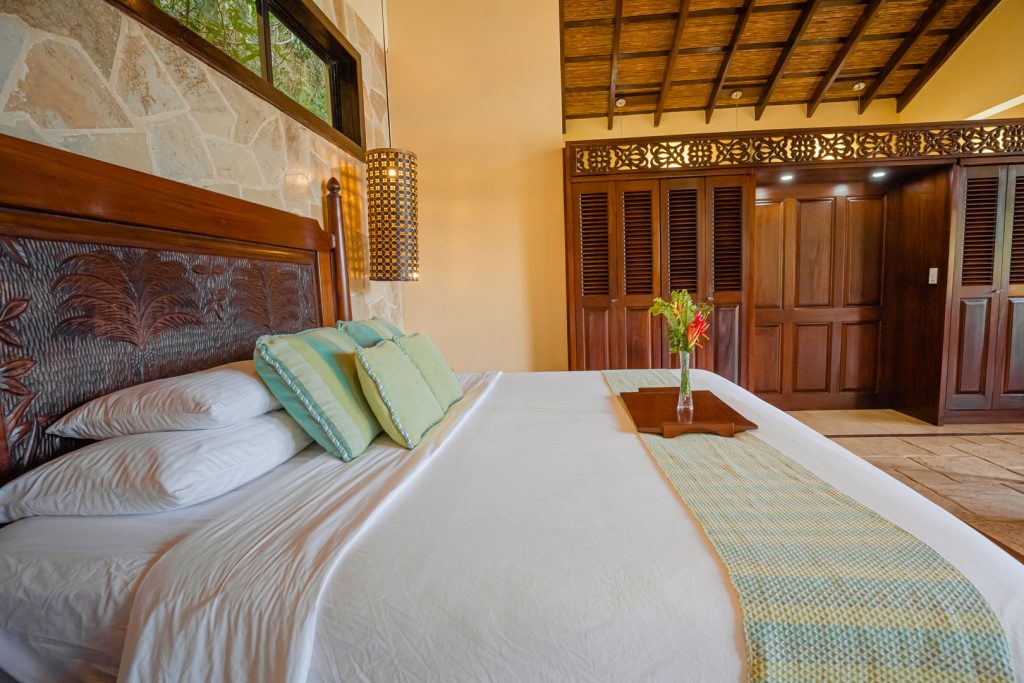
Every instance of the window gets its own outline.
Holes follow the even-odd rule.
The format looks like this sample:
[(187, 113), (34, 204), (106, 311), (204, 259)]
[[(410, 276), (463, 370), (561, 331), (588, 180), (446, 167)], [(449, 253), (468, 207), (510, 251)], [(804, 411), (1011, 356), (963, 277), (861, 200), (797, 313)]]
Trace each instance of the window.
[(362, 132), (358, 54), (311, 0), (150, 0), (151, 5), (133, 0), (110, 0), (146, 23), (152, 28), (319, 132), (325, 133), (324, 124), (348, 139), (341, 142), (328, 133), (329, 138), (361, 156)]

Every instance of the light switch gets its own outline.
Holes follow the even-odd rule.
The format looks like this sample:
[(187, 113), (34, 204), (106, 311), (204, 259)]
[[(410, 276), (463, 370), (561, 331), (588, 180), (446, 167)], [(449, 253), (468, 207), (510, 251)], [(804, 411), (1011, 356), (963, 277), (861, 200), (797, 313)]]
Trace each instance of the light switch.
[(928, 285), (934, 285), (938, 283), (938, 267), (932, 267), (928, 269)]

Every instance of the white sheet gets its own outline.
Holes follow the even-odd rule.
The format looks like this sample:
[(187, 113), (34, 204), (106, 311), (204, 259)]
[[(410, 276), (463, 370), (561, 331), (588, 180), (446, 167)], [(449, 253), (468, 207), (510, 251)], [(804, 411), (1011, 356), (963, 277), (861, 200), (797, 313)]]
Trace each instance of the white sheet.
[[(702, 534), (663, 480), (598, 373), (503, 374), (494, 390), (426, 468), (369, 524), (347, 550), (325, 592), (313, 646), (311, 680), (741, 680), (743, 647), (733, 595)], [(197, 509), (109, 520), (28, 519), (0, 531), (0, 667), (25, 680), (59, 680), (45, 671), (53, 659), (70, 658), (72, 670), (109, 670), (123, 635), (124, 604), (145, 566), (202, 521), (184, 514)], [(892, 479), (749, 394), (719, 378), (697, 372), (694, 386), (712, 389), (761, 426), (758, 435), (829, 482), (925, 540), (973, 581), (994, 607), (1008, 634), (1019, 678), (1024, 670), (1024, 568), (973, 530)], [(241, 491), (208, 504), (227, 511)], [(133, 539), (130, 529), (142, 519), (146, 532)], [(47, 649), (45, 642), (63, 639), (64, 645)]]

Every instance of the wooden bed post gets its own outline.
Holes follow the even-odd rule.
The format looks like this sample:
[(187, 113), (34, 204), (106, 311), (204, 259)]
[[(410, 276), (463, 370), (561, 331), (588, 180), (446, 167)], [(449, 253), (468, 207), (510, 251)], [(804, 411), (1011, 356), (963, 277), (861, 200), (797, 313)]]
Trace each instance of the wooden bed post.
[(340, 320), (351, 320), (352, 316), (349, 283), (347, 268), (347, 254), (344, 224), (342, 213), (341, 184), (334, 176), (327, 181), (327, 207), (328, 229), (333, 238), (334, 244), (333, 266), (336, 281), (335, 285), (336, 313)]

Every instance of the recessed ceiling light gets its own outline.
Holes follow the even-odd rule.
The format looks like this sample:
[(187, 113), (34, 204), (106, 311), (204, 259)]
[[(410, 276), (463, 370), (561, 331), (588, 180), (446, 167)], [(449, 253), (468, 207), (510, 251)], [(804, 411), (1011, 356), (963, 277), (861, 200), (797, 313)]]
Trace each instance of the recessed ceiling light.
[(780, 181), (785, 182), (791, 182), (795, 178), (794, 174), (790, 173), (788, 173), (780, 176)]
[(887, 176), (887, 171), (883, 170), (876, 170), (871, 173), (871, 178), (879, 179), (883, 178)]
[(742, 90), (735, 90), (730, 93), (730, 98), (734, 100), (736, 100), (740, 99), (743, 95), (743, 94)]
[(615, 106), (619, 108), (625, 107), (626, 103), (626, 99), (622, 97), (620, 97), (615, 100)]
[(858, 92), (864, 90), (866, 87), (866, 83), (862, 81), (857, 81), (859, 82), (854, 83), (852, 87), (853, 90)]

